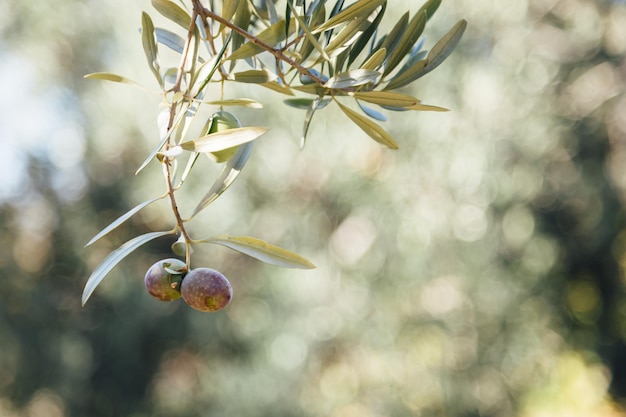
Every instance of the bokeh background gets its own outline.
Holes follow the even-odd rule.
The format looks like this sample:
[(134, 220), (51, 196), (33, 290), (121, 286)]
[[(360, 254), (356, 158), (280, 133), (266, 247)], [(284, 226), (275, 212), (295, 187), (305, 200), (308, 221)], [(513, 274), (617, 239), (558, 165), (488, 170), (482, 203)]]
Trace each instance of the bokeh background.
[[(0, 417), (143, 416), (317, 416), (340, 417), (417, 416), (618, 416), (626, 399), (626, 219), (624, 209), (626, 201), (626, 2), (617, 0), (445, 0), (425, 31), (427, 48), (462, 17), (470, 25), (455, 53), (440, 67), (406, 90), (428, 103), (452, 109), (447, 113), (393, 113), (384, 126), (401, 144), (397, 152), (380, 147), (329, 106), (315, 115), (305, 150), (298, 150), (303, 111), (290, 109), (261, 87), (228, 85), (227, 97), (252, 96), (265, 104), (264, 110), (234, 109), (244, 124), (273, 127), (260, 141), (244, 172), (232, 188), (192, 223), (196, 238), (224, 233), (255, 236), (298, 252), (318, 265), (314, 271), (282, 270), (221, 248), (197, 247), (192, 264), (217, 268), (230, 278), (236, 296), (225, 311), (204, 315), (181, 303), (161, 303), (148, 296), (141, 281), (147, 267), (170, 254), (168, 238), (149, 244), (115, 268), (83, 309), (79, 298), (89, 273), (109, 251), (137, 234), (173, 226), (167, 203), (152, 205), (99, 243), (85, 250), (82, 246), (104, 226), (134, 205), (163, 192), (157, 163), (136, 177), (135, 170), (155, 144), (160, 98), (123, 85), (82, 79), (84, 73), (113, 71), (155, 88), (140, 46), (140, 11), (149, 11), (158, 26), (166, 24), (147, 1), (91, 0), (24, 1), (0, 0), (0, 139), (3, 169), (0, 178)], [(194, 178), (180, 205), (190, 211), (218, 170), (206, 163), (206, 178)], [(416, 11), (421, 2), (392, 0), (383, 24), (388, 27), (406, 10)]]

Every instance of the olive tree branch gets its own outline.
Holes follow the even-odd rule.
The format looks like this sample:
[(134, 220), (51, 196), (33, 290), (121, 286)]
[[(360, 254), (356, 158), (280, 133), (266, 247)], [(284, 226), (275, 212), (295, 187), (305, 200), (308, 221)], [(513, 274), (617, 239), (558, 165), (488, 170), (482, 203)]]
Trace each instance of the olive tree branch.
[[(185, 242), (186, 251), (186, 264), (189, 269), (190, 266), (190, 249), (191, 239), (185, 227), (183, 219), (178, 208), (175, 196), (175, 190), (172, 184), (172, 180), (170, 168), (170, 157), (165, 156), (161, 162), (167, 190), (173, 214), (176, 220), (177, 226), (176, 228), (180, 230)], [(186, 70), (186, 64), (196, 28), (196, 19), (198, 14), (195, 8), (192, 14), (184, 47), (181, 58), (180, 64), (178, 68), (176, 80), (173, 86), (169, 91), (175, 94), (181, 91), (181, 86)], [(174, 129), (174, 122), (178, 100), (173, 99), (170, 108), (170, 115), (167, 130)], [(165, 144), (166, 151), (170, 146), (170, 138)]]

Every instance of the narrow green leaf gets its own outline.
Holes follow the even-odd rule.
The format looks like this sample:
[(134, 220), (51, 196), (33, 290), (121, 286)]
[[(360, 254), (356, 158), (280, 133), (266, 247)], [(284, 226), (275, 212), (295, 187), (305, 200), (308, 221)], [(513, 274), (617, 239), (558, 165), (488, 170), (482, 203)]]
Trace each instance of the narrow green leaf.
[(312, 33), (319, 33), (336, 27), (357, 18), (368, 16), (379, 7), (385, 4), (387, 0), (359, 0), (346, 9), (332, 17), (324, 23), (313, 30)]
[(195, 152), (191, 152), (189, 156), (186, 166), (180, 178), (176, 187), (177, 188), (178, 188), (183, 185), (183, 184), (190, 173), (196, 162), (200, 154)]
[(82, 298), (82, 305), (84, 306), (93, 292), (111, 270), (122, 260), (136, 249), (150, 241), (160, 237), (172, 234), (172, 231), (151, 232), (136, 237), (128, 241), (108, 255), (96, 268), (89, 277), (83, 291)]
[(182, 37), (172, 32), (165, 29), (159, 28), (155, 28), (155, 32), (157, 41), (162, 44), (177, 52), (182, 54), (184, 49), (185, 41)]
[[(384, 3), (380, 11), (376, 15), (369, 26), (358, 39), (354, 44), (350, 51), (348, 62), (349, 65), (356, 60), (358, 56), (365, 47), (369, 41), (375, 34), (384, 15), (386, 8), (387, 3)], [(368, 22), (371, 18), (371, 15), (368, 19)]]
[(152, 0), (152, 4), (155, 9), (161, 14), (168, 19), (174, 22), (182, 27), (183, 29), (188, 30), (190, 25), (191, 18), (189, 14), (177, 4), (172, 1), (168, 0)]
[(414, 104), (414, 105), (407, 107), (404, 108), (407, 110), (428, 111), (446, 112), (450, 110), (449, 109), (437, 106), (428, 105), (422, 104)]
[[(286, 28), (284, 19), (260, 32), (256, 37), (259, 40), (268, 45), (273, 47), (285, 39)], [(247, 42), (230, 54), (226, 59), (229, 60), (245, 59), (257, 55), (265, 50), (257, 44), (251, 42)], [(293, 27), (289, 29), (292, 33), (294, 28)]]
[(355, 70), (350, 70), (332, 77), (326, 82), (325, 87), (332, 89), (340, 89), (353, 87), (369, 83), (374, 83), (381, 74), (377, 71), (361, 69), (357, 69)]
[(266, 70), (246, 70), (248, 71), (238, 72), (233, 74), (234, 80), (238, 82), (258, 84), (271, 82), (277, 79), (277, 75), (270, 72)]
[(314, 99), (304, 98), (289, 98), (282, 101), (289, 106), (294, 108), (306, 110), (310, 108), (312, 103), (314, 102)]
[[(250, 26), (251, 18), (251, 13), (248, 2), (247, 0), (239, 0), (238, 7), (235, 13), (233, 23), (239, 27), (246, 29)], [(236, 50), (242, 45), (245, 40), (241, 35), (237, 33), (233, 33), (231, 43), (232, 51)], [(232, 64), (233, 66), (235, 61), (233, 61)]]
[(296, 86), (291, 87), (295, 90), (306, 93), (310, 94), (314, 94), (318, 96), (323, 96), (327, 94), (329, 90), (323, 86), (321, 86), (317, 84), (310, 84), (306, 85)]
[(153, 23), (150, 17), (146, 12), (142, 12), (142, 43), (145, 55), (151, 70), (160, 85), (163, 86), (163, 80), (160, 74), (160, 70), (158, 62), (158, 51)]
[(225, 192), (228, 187), (233, 183), (245, 165), (252, 150), (253, 142), (248, 142), (239, 147), (234, 155), (226, 164), (222, 169), (222, 171), (209, 190), (195, 208), (191, 217), (194, 217), (198, 213), (209, 205)]
[(373, 139), (378, 142), (392, 149), (398, 149), (398, 146), (395, 140), (382, 128), (374, 122), (336, 101), (343, 112), (360, 128)]
[(193, 83), (194, 87), (192, 91), (193, 97), (197, 97), (202, 92), (213, 76), (218, 67), (220, 66), (222, 57), (230, 44), (232, 37), (232, 33), (228, 33), (221, 50), (208, 61), (204, 63), (198, 71), (192, 75)]
[(271, 244), (256, 238), (241, 236), (233, 236), (221, 235), (216, 237), (204, 240), (201, 242), (218, 244), (240, 252), (259, 260), (272, 265), (289, 268), (308, 269), (312, 269), (316, 267), (308, 260), (295, 253)]
[(368, 91), (366, 92), (355, 92), (353, 95), (355, 98), (382, 106), (399, 107), (409, 107), (419, 103), (417, 98), (407, 95), (385, 91)]
[(291, 96), (295, 95), (294, 94), (289, 86), (286, 86), (281, 83), (277, 81), (272, 81), (270, 82), (262, 83), (257, 85), (262, 86), (276, 92), (287, 95)]
[(410, 53), (411, 50), (423, 32), (427, 21), (427, 14), (425, 10), (424, 12), (415, 15), (408, 24), (397, 46), (390, 55), (385, 66), (385, 68), (383, 76), (388, 74), (393, 71), (406, 55)]
[(186, 115), (186, 111), (180, 111), (177, 115), (175, 121), (170, 129), (164, 135), (159, 144), (155, 147), (144, 161), (140, 166), (135, 173), (135, 176), (144, 169), (163, 147), (174, 131), (180, 122)]
[(453, 26), (450, 31), (435, 44), (428, 54), (427, 58), (428, 64), (427, 62), (426, 72), (430, 72), (444, 61), (452, 52), (460, 40), (467, 26), (467, 21), (463, 19)]
[(256, 139), (268, 131), (268, 128), (258, 127), (243, 127), (241, 128), (230, 129), (210, 134), (194, 140), (182, 143), (181, 146), (185, 150), (204, 153), (210, 153), (220, 151), (249, 142)]
[[(239, 6), (240, 0), (227, 0), (223, 2), (222, 9), (222, 16), (225, 20), (231, 21), (237, 10)], [(220, 24), (219, 32), (221, 32), (225, 26)]]
[(311, 31), (311, 27), (315, 27), (325, 21), (326, 11), (324, 5), (324, 1), (319, 1), (313, 9), (306, 25), (301, 27), (305, 32), (305, 38), (298, 53), (300, 57), (299, 62), (303, 62), (310, 56), (315, 48), (325, 60), (327, 55), (319, 42), (320, 34), (313, 34)]
[(418, 61), (403, 71), (396, 74), (384, 88), (384, 90), (391, 90), (399, 88), (412, 82), (424, 74), (425, 74), (424, 69), (427, 64), (427, 59), (422, 60)]
[(429, 0), (419, 9), (418, 13), (425, 11), (427, 14), (427, 18), (430, 19), (441, 4), (441, 0)]
[(381, 48), (385, 48), (387, 51), (387, 59), (394, 53), (406, 31), (409, 19), (409, 13), (406, 11), (396, 23), (392, 29), (387, 35), (381, 45)]
[(92, 238), (84, 247), (88, 247), (103, 237), (122, 224), (131, 217), (139, 211), (145, 207), (165, 197), (165, 195), (146, 201), (136, 206), (124, 214), (119, 217), (111, 223), (105, 228)]
[(293, 15), (299, 23), (300, 27), (304, 32), (306, 40), (318, 51), (323, 59), (330, 62), (330, 58), (327, 53), (325, 49), (321, 46), (316, 37), (311, 31), (309, 27), (304, 20), (300, 17), (295, 9), (293, 9), (293, 6), (290, 1), (287, 2), (288, 10), (293, 11)]
[(372, 70), (377, 70), (383, 63), (385, 59), (386, 55), (386, 48), (382, 48), (377, 50), (361, 65), (361, 69)]
[(327, 106), (330, 102), (330, 99), (319, 100), (307, 98), (292, 98), (283, 100), (285, 104), (291, 107), (304, 110), (308, 110), (315, 101), (318, 101), (317, 108), (320, 109)]
[(142, 89), (143, 90), (150, 91), (133, 80), (126, 77), (111, 73), (101, 72), (96, 73), (91, 73), (84, 76), (85, 79), (92, 79), (103, 80), (120, 83), (128, 84)]
[(250, 108), (258, 109), (263, 108), (262, 104), (255, 100), (246, 98), (242, 98), (238, 99), (217, 100), (205, 102), (204, 103), (212, 105), (225, 106), (240, 106)]
[(354, 43), (358, 40), (370, 23), (366, 19), (365, 17), (360, 17), (351, 21), (342, 29), (337, 34), (326, 47), (326, 51), (332, 58), (343, 52)]
[(326, 106), (330, 100), (322, 100), (322, 96), (318, 96), (312, 101), (308, 109), (304, 119), (302, 133), (301, 137), (300, 148), (303, 149), (305, 145), (309, 127), (313, 116), (317, 109), (321, 108)]
[(357, 99), (357, 103), (363, 112), (370, 117), (376, 120), (385, 122), (387, 119), (383, 114), (375, 110), (364, 105), (359, 101)]

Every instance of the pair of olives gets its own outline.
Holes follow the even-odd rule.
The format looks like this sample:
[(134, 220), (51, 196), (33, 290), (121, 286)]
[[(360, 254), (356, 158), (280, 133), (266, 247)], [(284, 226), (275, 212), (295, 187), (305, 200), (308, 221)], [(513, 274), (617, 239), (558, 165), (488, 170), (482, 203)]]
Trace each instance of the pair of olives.
[(188, 271), (186, 264), (179, 259), (169, 258), (157, 262), (148, 269), (144, 279), (145, 286), (151, 295), (161, 301), (172, 301), (182, 297), (185, 302), (193, 308), (205, 312), (212, 312), (220, 310), (227, 306), (232, 298), (232, 286), (226, 277), (218, 271), (210, 268), (198, 268)]

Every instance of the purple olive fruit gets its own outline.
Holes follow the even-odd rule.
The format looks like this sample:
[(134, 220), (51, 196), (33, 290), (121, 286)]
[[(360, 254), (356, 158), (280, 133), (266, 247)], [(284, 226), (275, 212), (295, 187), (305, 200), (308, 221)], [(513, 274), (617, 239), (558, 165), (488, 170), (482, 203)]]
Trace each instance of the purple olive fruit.
[(224, 308), (230, 303), (232, 296), (232, 288), (230, 283), (226, 277), (218, 271), (208, 268), (197, 268), (190, 271), (185, 277), (182, 282), (181, 289), (182, 297), (192, 308), (206, 312), (213, 312)]
[(162, 301), (172, 301), (181, 297), (180, 289), (183, 278), (187, 270), (186, 263), (178, 259), (171, 258), (158, 261), (149, 268), (145, 276), (144, 281), (146, 287), (149, 293), (154, 297)]

